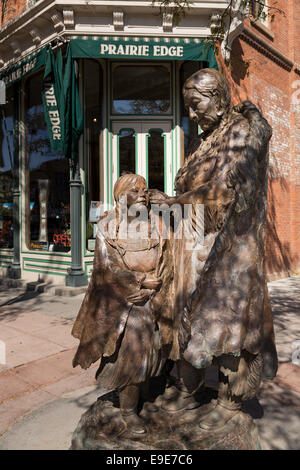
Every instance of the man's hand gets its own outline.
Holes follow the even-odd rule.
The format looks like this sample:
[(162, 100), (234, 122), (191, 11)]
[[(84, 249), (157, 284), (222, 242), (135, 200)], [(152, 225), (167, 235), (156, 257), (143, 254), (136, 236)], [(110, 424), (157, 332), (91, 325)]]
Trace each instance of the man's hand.
[(150, 199), (150, 203), (153, 204), (161, 204), (165, 202), (168, 198), (168, 196), (164, 193), (156, 189), (151, 189), (150, 191), (149, 189)]

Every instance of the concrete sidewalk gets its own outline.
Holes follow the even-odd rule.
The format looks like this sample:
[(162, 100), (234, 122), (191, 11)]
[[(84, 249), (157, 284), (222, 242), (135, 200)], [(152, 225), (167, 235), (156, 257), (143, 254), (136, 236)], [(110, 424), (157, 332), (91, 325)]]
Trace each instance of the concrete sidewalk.
[[(71, 436), (81, 415), (96, 399), (103, 391), (95, 386), (94, 377), (97, 364), (85, 371), (79, 368), (73, 369), (71, 364), (78, 341), (71, 336), (71, 329), (83, 298), (83, 294), (75, 297), (60, 297), (38, 292), (25, 292), (21, 289), (0, 290), (0, 340), (5, 342), (7, 360), (5, 366), (0, 366), (0, 449), (69, 449)], [(300, 367), (291, 363), (294, 342), (300, 339), (300, 277), (294, 277), (269, 283), (276, 333), (276, 340), (280, 363), (278, 374), (274, 381), (263, 383), (258, 398), (246, 404), (247, 411), (255, 418), (262, 438), (263, 449), (299, 449), (300, 409)], [(216, 372), (212, 369), (207, 378), (208, 384), (214, 384)]]
[(73, 323), (82, 302), (83, 295), (72, 297), (61, 297), (35, 292), (25, 292), (21, 289), (1, 289), (0, 294), (0, 340), (4, 342), (6, 347), (6, 365), (0, 365), (0, 436), (9, 429), (24, 416), (46, 404), (57, 400), (66, 394), (94, 384), (96, 365), (85, 371), (78, 367), (74, 369), (72, 363), (78, 341), (70, 335)]

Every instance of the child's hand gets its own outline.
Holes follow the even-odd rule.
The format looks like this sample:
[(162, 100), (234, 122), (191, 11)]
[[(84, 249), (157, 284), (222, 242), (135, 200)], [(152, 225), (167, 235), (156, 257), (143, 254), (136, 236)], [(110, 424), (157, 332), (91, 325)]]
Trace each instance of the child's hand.
[(133, 294), (127, 297), (127, 302), (135, 304), (140, 304), (138, 303), (146, 302), (149, 298), (150, 296), (153, 292), (153, 290), (147, 289), (142, 289), (135, 294)]
[(147, 289), (153, 289), (158, 290), (160, 287), (162, 283), (161, 279), (157, 278), (151, 279), (152, 278), (147, 278), (142, 281), (142, 286), (146, 288)]

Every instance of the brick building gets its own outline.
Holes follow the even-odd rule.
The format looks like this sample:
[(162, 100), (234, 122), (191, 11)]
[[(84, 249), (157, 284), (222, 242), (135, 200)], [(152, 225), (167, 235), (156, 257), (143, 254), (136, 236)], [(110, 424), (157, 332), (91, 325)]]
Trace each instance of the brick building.
[[(174, 177), (186, 154), (189, 140), (196, 130), (189, 121), (181, 101), (181, 88), (185, 78), (201, 67), (218, 67), (230, 81), (234, 105), (242, 99), (249, 99), (259, 106), (274, 129), (270, 151), (270, 171), (267, 246), (267, 269), (271, 278), (300, 272), (300, 92), (300, 3), (296, 0), (279, 0), (276, 4), (286, 15), (276, 14), (273, 22), (263, 17), (255, 22), (247, 19), (242, 30), (232, 31), (231, 66), (225, 65), (222, 55), (202, 48), (202, 40), (211, 34), (211, 17), (227, 9), (229, 0), (195, 1), (179, 24), (175, 25), (170, 14), (163, 14), (148, 1), (112, 2), (75, 0), (71, 3), (63, 0), (2, 0), (0, 4), (0, 76), (6, 83), (7, 103), (1, 106), (0, 151), (0, 262), (3, 274), (35, 280), (39, 277), (74, 286), (86, 284), (92, 268), (94, 237), (94, 207), (97, 202), (112, 203), (112, 187), (122, 169), (135, 171), (145, 176), (149, 184), (160, 188), (172, 196)], [(71, 44), (74, 58), (78, 66), (78, 84), (85, 129), (79, 143), (79, 165), (71, 179), (67, 158), (50, 148), (49, 131), (45, 122), (42, 96), (44, 56), (49, 49), (66, 51), (67, 44)], [(12, 226), (13, 217), (20, 222)], [(275, 2), (268, 0), (269, 7)]]
[(275, 5), (285, 12), (285, 16), (277, 14), (273, 22), (259, 22), (253, 23), (247, 19), (243, 33), (234, 41), (232, 55), (238, 58), (242, 57), (249, 62), (249, 76), (245, 75), (243, 66), (236, 63), (234, 70), (229, 73), (235, 102), (248, 98), (260, 107), (273, 128), (273, 135), (270, 147), (269, 209), (267, 240), (267, 268), (269, 274), (286, 274), (299, 271), (300, 267), (300, 126), (300, 107), (297, 103), (297, 91), (300, 87), (300, 3), (296, 0), (279, 0)]

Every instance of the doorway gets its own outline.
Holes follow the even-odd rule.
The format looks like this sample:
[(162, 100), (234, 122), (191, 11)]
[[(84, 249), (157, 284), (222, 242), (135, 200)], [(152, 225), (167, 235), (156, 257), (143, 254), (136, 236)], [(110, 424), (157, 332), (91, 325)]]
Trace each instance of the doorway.
[(125, 120), (112, 122), (112, 167), (113, 185), (124, 172), (131, 172), (139, 174), (146, 179), (148, 187), (152, 189), (158, 189), (168, 194), (172, 194), (172, 144), (171, 135), (172, 121), (136, 121)]

